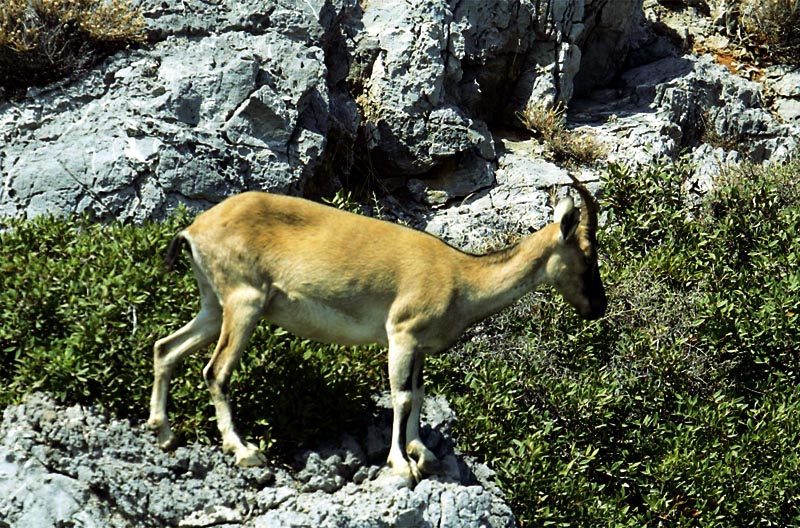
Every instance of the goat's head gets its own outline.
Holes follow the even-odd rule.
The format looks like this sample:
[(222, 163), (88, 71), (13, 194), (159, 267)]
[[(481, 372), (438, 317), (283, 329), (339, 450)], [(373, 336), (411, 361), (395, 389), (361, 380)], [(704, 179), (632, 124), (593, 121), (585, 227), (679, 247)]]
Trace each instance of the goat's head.
[(598, 215), (597, 204), (586, 188), (573, 178), (575, 188), (581, 196), (582, 206), (580, 210), (576, 208), (571, 197), (564, 198), (556, 207), (555, 222), (560, 225), (560, 231), (556, 247), (547, 264), (548, 280), (564, 298), (584, 319), (596, 319), (604, 315), (607, 305), (607, 297), (599, 274), (596, 233), (598, 224)]

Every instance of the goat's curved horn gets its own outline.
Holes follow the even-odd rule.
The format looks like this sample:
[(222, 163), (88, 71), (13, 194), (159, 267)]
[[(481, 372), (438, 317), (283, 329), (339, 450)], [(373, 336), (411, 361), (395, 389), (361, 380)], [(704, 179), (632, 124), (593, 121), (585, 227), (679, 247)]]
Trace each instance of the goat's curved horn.
[(569, 177), (573, 180), (572, 186), (577, 190), (581, 197), (582, 201), (582, 216), (581, 223), (589, 233), (595, 234), (598, 226), (598, 206), (593, 196), (572, 172), (568, 172)]

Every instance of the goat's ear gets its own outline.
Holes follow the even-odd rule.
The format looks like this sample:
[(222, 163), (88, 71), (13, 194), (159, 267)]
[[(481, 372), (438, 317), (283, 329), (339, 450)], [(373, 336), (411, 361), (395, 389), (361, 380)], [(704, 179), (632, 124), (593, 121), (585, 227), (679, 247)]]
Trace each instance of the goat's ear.
[(563, 216), (561, 220), (561, 241), (567, 241), (574, 235), (580, 223), (580, 218), (581, 214), (579, 209), (573, 209)]
[(556, 222), (560, 222), (561, 238), (561, 242), (568, 240), (575, 232), (580, 222), (580, 210), (575, 208), (573, 199), (568, 196), (560, 201), (556, 206), (554, 220)]

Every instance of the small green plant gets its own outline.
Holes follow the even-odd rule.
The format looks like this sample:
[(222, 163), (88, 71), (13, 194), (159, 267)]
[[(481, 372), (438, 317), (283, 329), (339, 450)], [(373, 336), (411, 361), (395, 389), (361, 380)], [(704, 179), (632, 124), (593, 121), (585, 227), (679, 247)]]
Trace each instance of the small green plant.
[(580, 164), (591, 164), (606, 155), (606, 148), (594, 138), (586, 134), (570, 132), (565, 125), (566, 107), (560, 103), (554, 106), (546, 104), (539, 104), (529, 105), (524, 112), (518, 112), (517, 117), (525, 128), (544, 141), (556, 161)]
[(0, 80), (3, 88), (12, 92), (22, 91), (30, 86), (46, 84), (74, 73), (89, 66), (99, 59), (127, 45), (145, 40), (144, 20), (139, 10), (132, 7), (130, 1), (116, 0), (5, 0), (0, 15)]
[(323, 202), (333, 207), (349, 212), (357, 214), (363, 214), (362, 205), (354, 199), (352, 192), (341, 187), (332, 198), (328, 199), (323, 198)]
[(786, 63), (796, 65), (800, 64), (800, 0), (745, 0), (740, 8), (742, 25), (744, 30), (745, 43), (754, 51), (758, 57), (771, 63)]

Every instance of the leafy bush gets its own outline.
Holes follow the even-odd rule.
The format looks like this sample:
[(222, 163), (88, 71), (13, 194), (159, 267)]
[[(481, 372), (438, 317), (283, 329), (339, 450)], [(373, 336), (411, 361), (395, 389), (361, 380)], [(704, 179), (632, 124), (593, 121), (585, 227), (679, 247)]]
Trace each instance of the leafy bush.
[(746, 0), (741, 7), (741, 16), (745, 37), (745, 42), (754, 49), (759, 57), (773, 63), (800, 64), (800, 0)]
[(705, 257), (707, 276), (705, 311), (700, 317), (703, 345), (716, 349), (721, 356), (734, 358), (738, 365), (734, 372), (740, 385), (747, 391), (767, 390), (777, 383), (799, 384), (800, 378), (800, 300), (800, 184), (797, 179), (799, 162), (767, 168), (752, 166), (722, 174), (717, 191), (701, 224), (703, 239), (698, 241), (698, 259)]
[(101, 58), (129, 44), (144, 41), (144, 20), (139, 10), (132, 8), (130, 1), (112, 0), (5, 0), (0, 15), (0, 86), (12, 92), (23, 92), (29, 86), (46, 84), (86, 68)]
[[(31, 221), (12, 219), (0, 235), (0, 278), (0, 361), (7, 366), (0, 375), (0, 407), (20, 400), (27, 391), (48, 390), (65, 402), (97, 402), (113, 413), (143, 418), (147, 415), (152, 376), (152, 344), (189, 321), (200, 304), (186, 258), (175, 273), (163, 274), (161, 258), (170, 237), (189, 220), (182, 213), (165, 223), (140, 226), (99, 225), (82, 218), (38, 218)], [(353, 349), (314, 345), (263, 326), (256, 333), (231, 383), (243, 433), (279, 450), (354, 423), (371, 404), (371, 395), (384, 378), (385, 354), (374, 348)], [(211, 355), (198, 353), (175, 372), (170, 394), (175, 430), (190, 439), (218, 438), (201, 369)]]
[(796, 525), (800, 519), (800, 484), (795, 477), (800, 467), (796, 446), (800, 436), (800, 404), (797, 307), (800, 302), (800, 247), (796, 244), (800, 215), (800, 184), (795, 179), (800, 163), (764, 168), (748, 166), (721, 176), (717, 190), (702, 198), (691, 192), (688, 164), (666, 162), (637, 168), (610, 166), (605, 176), (602, 209), (609, 216), (601, 237), (604, 276), (611, 304), (604, 319), (589, 323), (579, 320), (563, 302), (536, 294), (470, 332), (455, 351), (432, 360), (431, 379), (438, 389), (449, 396), (460, 417), (458, 435), (463, 450), (487, 460), (498, 472), (498, 481), (509, 492), (523, 525), (606, 526), (715, 526)]

